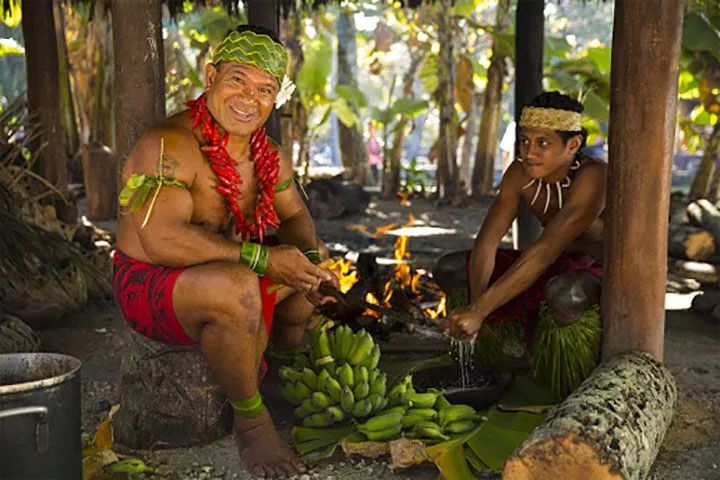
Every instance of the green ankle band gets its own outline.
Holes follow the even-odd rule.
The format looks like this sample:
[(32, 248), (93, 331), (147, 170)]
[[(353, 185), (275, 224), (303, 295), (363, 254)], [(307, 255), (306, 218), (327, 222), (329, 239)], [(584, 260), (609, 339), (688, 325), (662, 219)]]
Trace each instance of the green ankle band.
[(306, 251), (305, 250), (304, 255), (314, 264), (320, 264), (322, 261), (321, 256), (319, 250), (315, 249), (311, 249)]
[(266, 246), (251, 242), (242, 241), (240, 251), (241, 249), (239, 262), (247, 266), (257, 274), (260, 276), (264, 276), (267, 268), (268, 258), (268, 249)]
[(258, 390), (252, 397), (242, 400), (234, 401), (230, 401), (231, 406), (236, 414), (242, 417), (251, 419), (259, 417), (262, 413), (265, 407), (260, 394)]

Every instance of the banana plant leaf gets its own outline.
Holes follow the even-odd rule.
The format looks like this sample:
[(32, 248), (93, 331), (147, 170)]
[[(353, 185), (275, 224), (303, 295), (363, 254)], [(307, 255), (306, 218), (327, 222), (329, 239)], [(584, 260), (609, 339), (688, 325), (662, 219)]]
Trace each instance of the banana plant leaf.
[(473, 480), (476, 478), (471, 471), (464, 453), (464, 447), (468, 440), (474, 436), (481, 429), (481, 425), (467, 433), (453, 439), (428, 447), (426, 450), (427, 455), (436, 465), (446, 480)]
[(558, 403), (551, 392), (549, 387), (533, 377), (525, 376), (521, 376), (516, 378), (511, 387), (503, 395), (498, 402), (498, 409), (508, 411), (523, 411), (531, 413), (538, 413), (546, 411), (553, 407)]
[(355, 426), (347, 426), (339, 428), (319, 428), (299, 427), (295, 426), (291, 432), (291, 440), (295, 449), (304, 459), (310, 463), (326, 458), (332, 455), (340, 441), (352, 434), (355, 430)]
[(381, 356), (381, 370), (385, 372), (387, 376), (387, 383), (388, 389), (395, 385), (399, 381), (406, 376), (422, 370), (437, 367), (451, 365), (455, 362), (449, 355), (445, 354), (440, 356), (398, 360), (391, 357), (393, 356)]

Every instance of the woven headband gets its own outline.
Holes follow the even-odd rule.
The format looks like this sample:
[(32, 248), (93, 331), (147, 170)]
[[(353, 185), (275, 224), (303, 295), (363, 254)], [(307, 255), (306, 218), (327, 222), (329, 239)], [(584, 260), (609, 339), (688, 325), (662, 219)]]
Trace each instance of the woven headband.
[(214, 52), (212, 58), (212, 63), (216, 64), (222, 62), (233, 62), (244, 63), (266, 71), (278, 81), (278, 85), (282, 85), (287, 62), (287, 53), (284, 47), (267, 36), (247, 30), (242, 32), (232, 31), (222, 40)]
[(546, 128), (558, 131), (578, 132), (582, 130), (582, 117), (580, 113), (568, 110), (534, 107), (524, 107), (522, 111), (520, 122), (520, 127), (541, 128)]

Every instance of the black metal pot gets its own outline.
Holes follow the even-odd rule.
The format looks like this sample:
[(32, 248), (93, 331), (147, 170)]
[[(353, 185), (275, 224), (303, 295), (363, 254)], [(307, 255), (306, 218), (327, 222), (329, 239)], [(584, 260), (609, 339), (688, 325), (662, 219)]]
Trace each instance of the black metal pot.
[(79, 374), (81, 363), (78, 359), (64, 355), (44, 353), (0, 355), (0, 480), (57, 479), (82, 479), (82, 465), (80, 417), (80, 379)]

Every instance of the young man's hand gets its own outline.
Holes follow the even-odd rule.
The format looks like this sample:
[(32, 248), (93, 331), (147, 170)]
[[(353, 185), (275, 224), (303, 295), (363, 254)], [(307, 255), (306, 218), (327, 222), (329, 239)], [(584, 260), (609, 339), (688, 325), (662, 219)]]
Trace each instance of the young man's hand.
[(338, 281), (333, 274), (313, 264), (307, 258), (298, 248), (288, 245), (280, 245), (273, 247), (269, 247), (268, 262), (265, 276), (277, 283), (289, 286), (294, 289), (308, 293), (312, 291), (316, 291), (321, 282), (326, 282), (330, 283)]
[(486, 318), (475, 309), (471, 304), (470, 306), (459, 308), (452, 311), (450, 315), (446, 318), (442, 328), (450, 335), (460, 340), (466, 340), (472, 338), (478, 331)]

